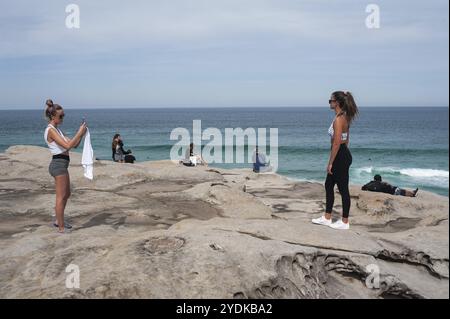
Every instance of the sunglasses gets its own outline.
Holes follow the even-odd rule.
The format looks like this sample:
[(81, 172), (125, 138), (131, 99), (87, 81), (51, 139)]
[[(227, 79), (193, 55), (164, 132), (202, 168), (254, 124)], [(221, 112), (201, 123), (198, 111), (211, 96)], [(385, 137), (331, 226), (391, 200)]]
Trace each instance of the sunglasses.
[(329, 102), (330, 105), (332, 102), (336, 102), (336, 100), (334, 99), (330, 99)]
[(59, 119), (63, 119), (65, 115), (66, 114), (60, 114), (59, 117)]

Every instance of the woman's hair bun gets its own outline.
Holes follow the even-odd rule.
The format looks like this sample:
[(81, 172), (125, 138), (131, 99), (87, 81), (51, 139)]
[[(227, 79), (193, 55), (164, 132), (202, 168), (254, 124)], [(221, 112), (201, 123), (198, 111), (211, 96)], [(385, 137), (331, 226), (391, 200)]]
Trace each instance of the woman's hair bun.
[(54, 105), (52, 100), (50, 99), (49, 98), (46, 102), (47, 107), (53, 107), (53, 105)]

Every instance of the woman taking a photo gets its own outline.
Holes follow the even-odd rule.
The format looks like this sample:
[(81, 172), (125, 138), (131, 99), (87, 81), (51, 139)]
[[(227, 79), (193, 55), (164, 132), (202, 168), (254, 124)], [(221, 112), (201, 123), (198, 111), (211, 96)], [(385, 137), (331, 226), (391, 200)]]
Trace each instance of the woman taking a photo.
[[(349, 138), (349, 128), (353, 120), (358, 114), (358, 109), (353, 97), (350, 92), (337, 91), (332, 94), (329, 101), (330, 107), (336, 114), (334, 119), (328, 131), (331, 138), (331, 150), (327, 170), (327, 175), (325, 184), (326, 194), (326, 209), (325, 216), (312, 220), (313, 223), (328, 226), (335, 229), (345, 230), (349, 229), (349, 219), (348, 221), (350, 206), (349, 181), (349, 169), (352, 162), (352, 156), (348, 148)], [(334, 203), (334, 187), (337, 184), (342, 200), (343, 213), (342, 218), (334, 223), (332, 223), (332, 211)]]
[(64, 224), (64, 212), (67, 201), (70, 196), (70, 181), (68, 169), (70, 160), (69, 153), (70, 149), (79, 145), (81, 140), (87, 129), (86, 123), (83, 122), (75, 136), (71, 139), (65, 135), (58, 127), (63, 121), (65, 115), (62, 107), (58, 104), (54, 104), (52, 100), (46, 100), (46, 106), (45, 115), (48, 121), (48, 125), (44, 133), (44, 138), (49, 148), (52, 155), (52, 160), (49, 166), (49, 174), (55, 178), (56, 200), (55, 210), (56, 220), (54, 224), (60, 233), (64, 233), (66, 229), (73, 228), (68, 224)]

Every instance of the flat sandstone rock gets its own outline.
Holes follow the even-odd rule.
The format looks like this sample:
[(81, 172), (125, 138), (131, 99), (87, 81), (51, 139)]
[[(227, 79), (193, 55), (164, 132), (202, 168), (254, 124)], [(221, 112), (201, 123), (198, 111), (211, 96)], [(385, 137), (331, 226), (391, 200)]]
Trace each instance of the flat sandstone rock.
[[(93, 182), (84, 178), (80, 154), (72, 152), (70, 168), (72, 195), (66, 208), (66, 217), (75, 227), (71, 234), (59, 235), (51, 224), (55, 198), (53, 178), (47, 173), (51, 155), (47, 149), (34, 146), (13, 146), (0, 156), (0, 298), (393, 298), (449, 298), (449, 249), (448, 198), (420, 190), (418, 198), (397, 197), (386, 194), (363, 192), (357, 184), (352, 186), (351, 230), (337, 231), (327, 227), (312, 225), (310, 219), (322, 215), (325, 204), (325, 193), (321, 183), (297, 182), (275, 174), (255, 174), (249, 169), (228, 170), (209, 167), (188, 167), (169, 161), (145, 162), (133, 164), (120, 164), (107, 161), (95, 161)], [(80, 272), (80, 288), (66, 289), (66, 267), (71, 264), (78, 265)], [(333, 218), (338, 218), (341, 209), (338, 195)]]

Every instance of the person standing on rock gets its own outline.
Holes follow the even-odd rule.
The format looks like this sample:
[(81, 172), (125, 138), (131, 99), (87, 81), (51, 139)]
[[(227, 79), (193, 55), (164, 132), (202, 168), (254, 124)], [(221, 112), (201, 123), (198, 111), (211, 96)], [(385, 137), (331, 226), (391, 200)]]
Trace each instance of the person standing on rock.
[(70, 149), (78, 146), (87, 129), (86, 124), (84, 120), (76, 134), (71, 140), (57, 127), (63, 123), (63, 119), (65, 115), (62, 106), (54, 104), (52, 100), (46, 100), (46, 106), (45, 115), (48, 121), (48, 125), (44, 133), (44, 138), (49, 148), (52, 155), (52, 159), (49, 166), (49, 173), (55, 179), (56, 199), (55, 211), (56, 219), (54, 225), (60, 233), (64, 233), (66, 228), (71, 230), (72, 226), (64, 222), (64, 212), (67, 201), (70, 196), (70, 181), (68, 169), (70, 160), (69, 153)]
[[(349, 169), (352, 162), (352, 156), (348, 148), (349, 138), (349, 128), (353, 120), (358, 114), (358, 108), (351, 93), (350, 92), (336, 91), (331, 96), (329, 102), (330, 108), (334, 111), (336, 115), (328, 131), (328, 133), (331, 138), (331, 150), (327, 170), (327, 175), (325, 184), (326, 194), (326, 208), (325, 215), (312, 220), (313, 223), (328, 226), (332, 228), (346, 230), (350, 228), (349, 221), (350, 200), (349, 187)], [(334, 188), (336, 183), (342, 198), (343, 213), (342, 218), (332, 224), (332, 211), (334, 203)]]

